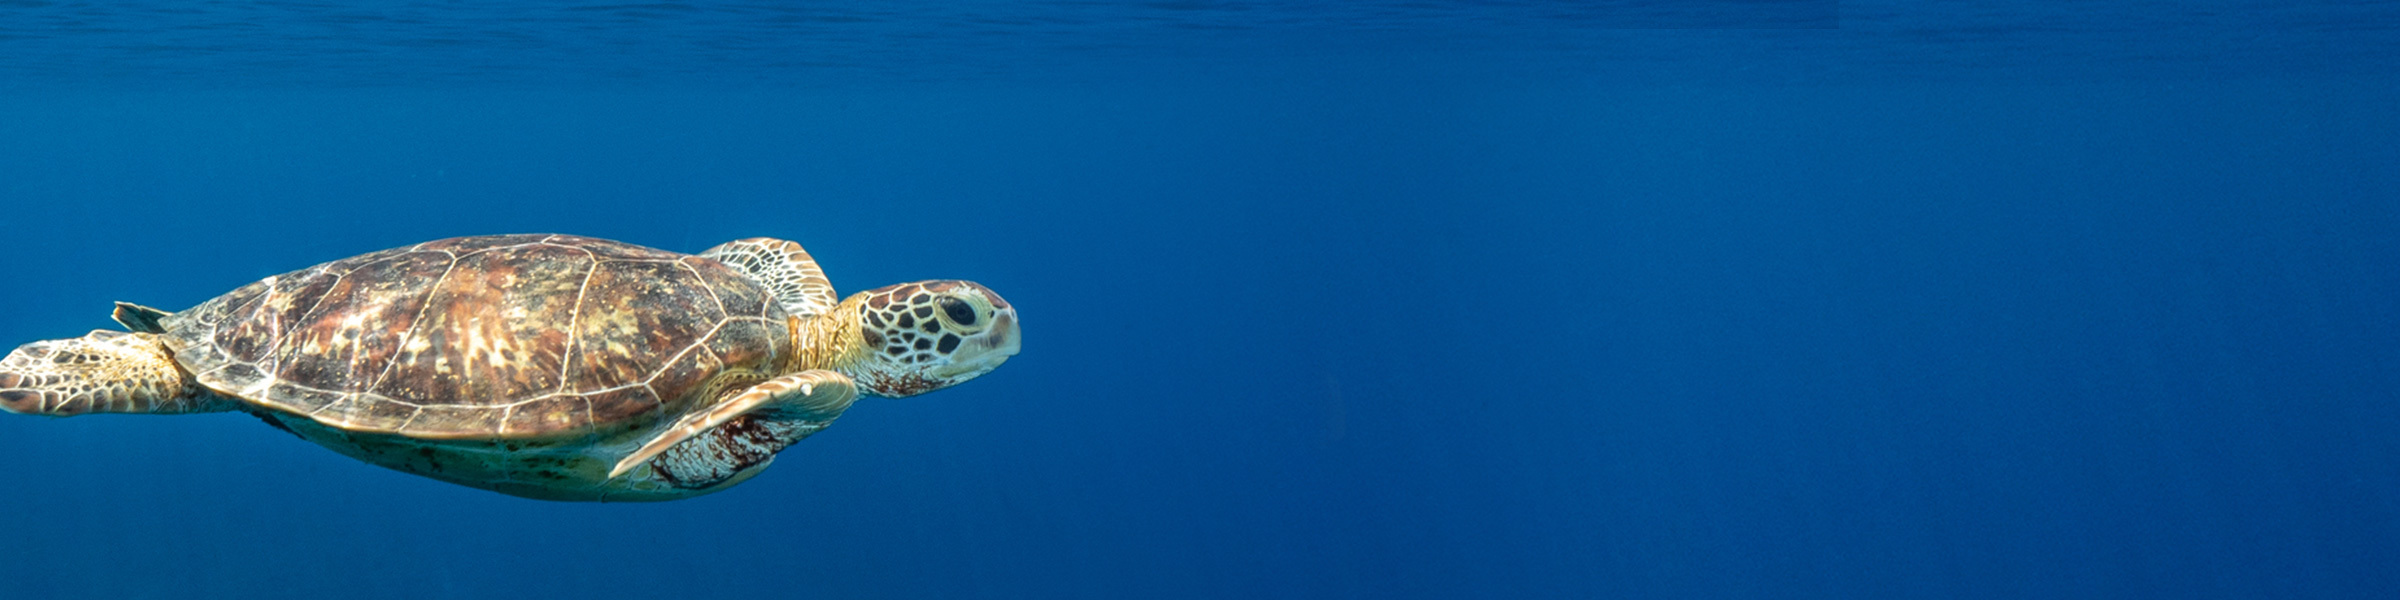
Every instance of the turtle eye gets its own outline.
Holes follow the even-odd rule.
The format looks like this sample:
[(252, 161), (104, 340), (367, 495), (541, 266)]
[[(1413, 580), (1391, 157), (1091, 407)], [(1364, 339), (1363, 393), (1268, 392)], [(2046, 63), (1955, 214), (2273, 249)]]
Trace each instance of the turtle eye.
[(974, 326), (977, 322), (978, 316), (974, 307), (968, 303), (955, 297), (944, 296), (937, 301), (938, 308), (953, 322), (965, 326)]

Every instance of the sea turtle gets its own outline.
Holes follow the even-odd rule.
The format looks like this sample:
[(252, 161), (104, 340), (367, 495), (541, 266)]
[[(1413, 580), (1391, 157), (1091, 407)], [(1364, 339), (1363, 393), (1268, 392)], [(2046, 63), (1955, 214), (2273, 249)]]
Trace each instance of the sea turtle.
[(799, 244), (765, 237), (733, 241), (693, 256), (586, 237), (535, 234), (453, 238), (371, 253), (264, 279), (176, 314), (120, 302), (114, 316), (129, 332), (97, 331), (80, 338), (30, 342), (0, 361), (0, 409), (31, 414), (248, 412), (299, 437), (372, 464), (449, 482), (530, 498), (587, 501), (661, 501), (727, 489), (757, 474), (785, 447), (831, 424), (860, 394), (901, 398), (947, 387), (988, 373), (1020, 350), (1016, 311), (989, 288), (968, 281), (922, 281), (863, 291), (839, 302), (823, 273)]

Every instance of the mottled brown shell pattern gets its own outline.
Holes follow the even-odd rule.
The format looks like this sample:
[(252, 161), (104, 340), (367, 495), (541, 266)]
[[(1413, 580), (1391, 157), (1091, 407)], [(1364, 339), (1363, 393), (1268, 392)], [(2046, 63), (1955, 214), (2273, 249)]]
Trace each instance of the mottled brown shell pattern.
[(203, 385), (261, 407), (298, 414), (338, 429), (437, 439), (512, 439), (602, 436), (680, 414), (694, 401), (774, 376), (791, 349), (786, 317), (769, 292), (716, 261), (611, 241), (560, 235), (459, 237), (373, 253), (268, 278), (167, 318), (168, 343)]

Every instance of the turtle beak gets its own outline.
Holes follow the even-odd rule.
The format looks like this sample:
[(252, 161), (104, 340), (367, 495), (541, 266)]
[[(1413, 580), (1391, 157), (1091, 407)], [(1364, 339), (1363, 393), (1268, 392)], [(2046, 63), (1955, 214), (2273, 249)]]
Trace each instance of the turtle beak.
[(1017, 318), (1012, 308), (998, 308), (995, 312), (993, 326), (975, 339), (963, 345), (952, 357), (950, 363), (934, 369), (931, 375), (952, 385), (965, 382), (995, 369), (1019, 352), (1021, 336)]

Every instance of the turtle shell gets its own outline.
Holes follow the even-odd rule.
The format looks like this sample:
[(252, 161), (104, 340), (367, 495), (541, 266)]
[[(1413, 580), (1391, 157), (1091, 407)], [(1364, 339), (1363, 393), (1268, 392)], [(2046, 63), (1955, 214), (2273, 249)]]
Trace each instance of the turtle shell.
[(678, 416), (701, 399), (774, 375), (782, 358), (791, 355), (787, 318), (767, 290), (717, 261), (611, 241), (560, 235), (515, 235), (456, 238), (366, 254), (264, 279), (164, 320), (177, 359), (206, 387), (264, 409), (301, 415), (337, 429), (433, 439), (512, 439), (606, 435)]

